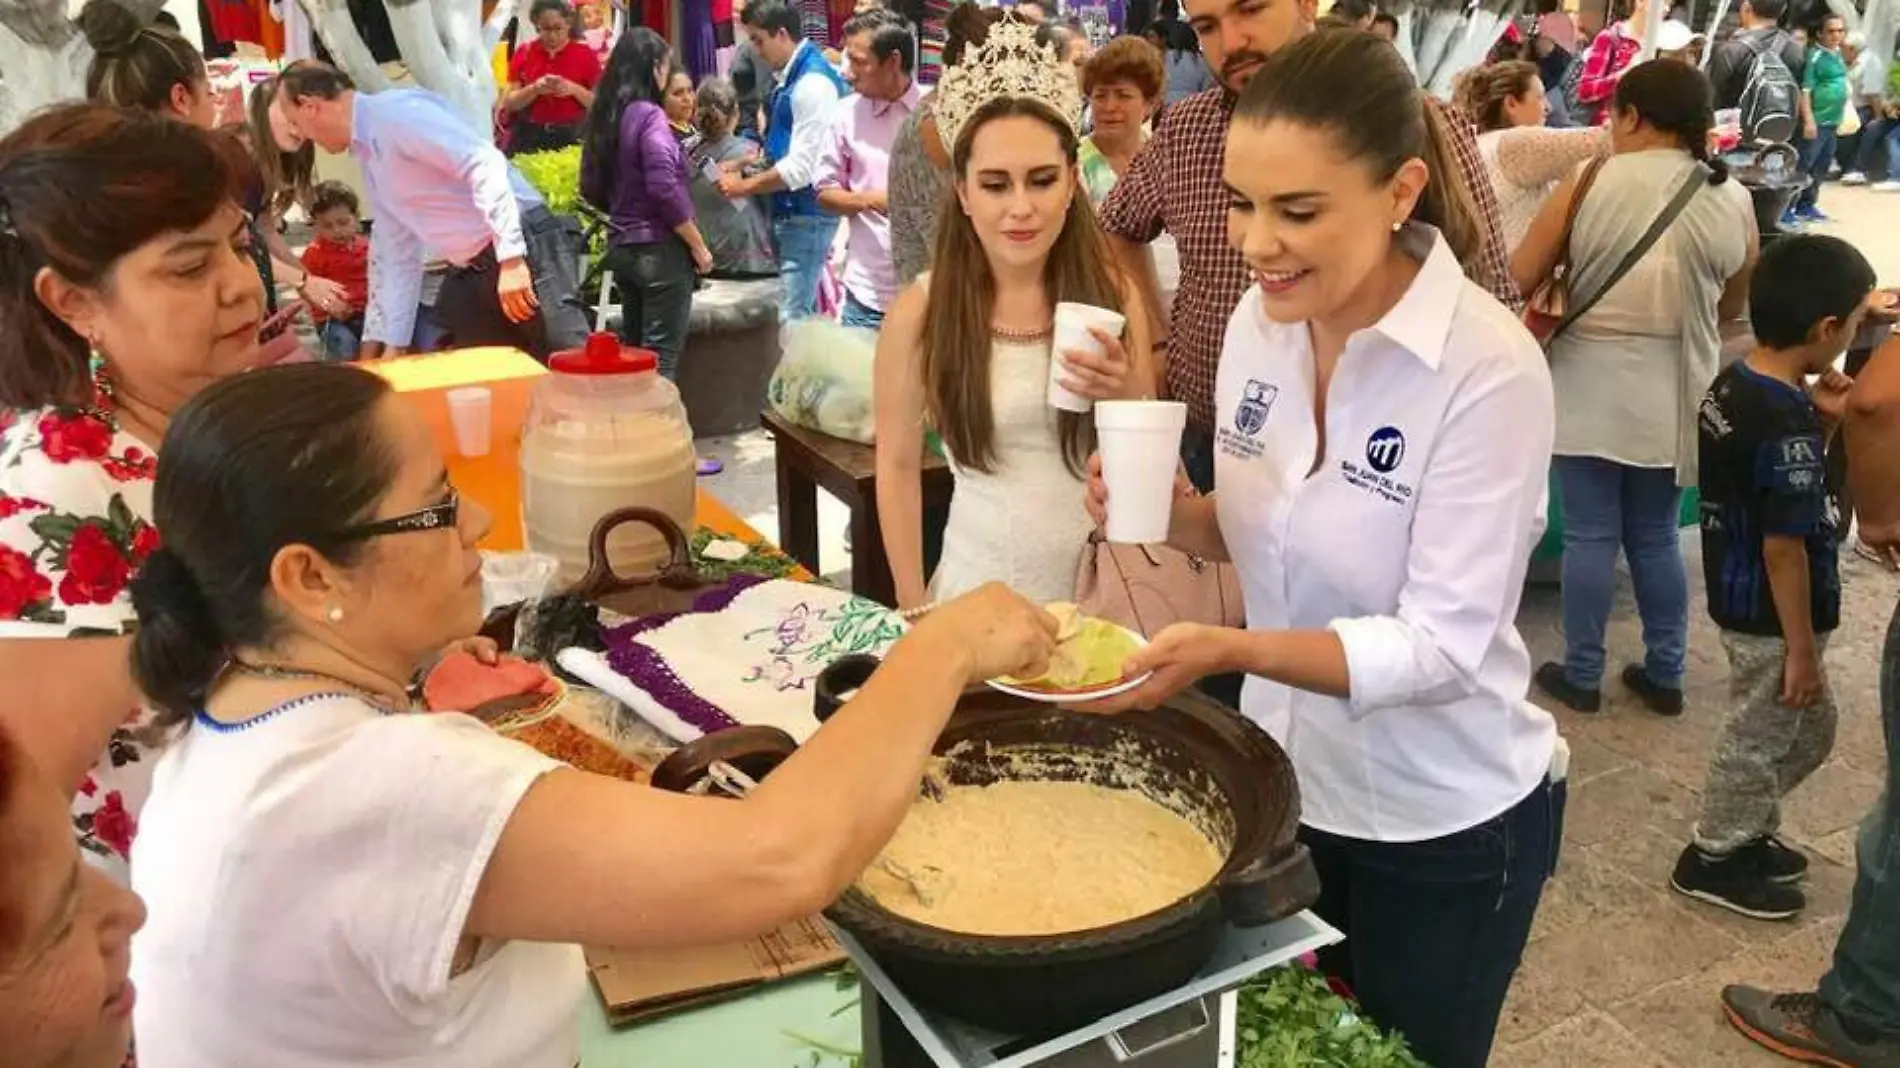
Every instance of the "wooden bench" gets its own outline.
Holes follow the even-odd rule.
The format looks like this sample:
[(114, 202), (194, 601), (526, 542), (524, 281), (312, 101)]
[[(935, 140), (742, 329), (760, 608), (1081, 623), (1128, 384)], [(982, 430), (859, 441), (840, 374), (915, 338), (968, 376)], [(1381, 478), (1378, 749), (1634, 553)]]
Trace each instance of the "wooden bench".
[[(812, 573), (823, 575), (819, 559), (816, 489), (822, 488), (850, 508), (853, 563), (851, 589), (856, 594), (885, 605), (895, 605), (894, 584), (877, 514), (874, 448), (795, 426), (768, 408), (761, 417), (761, 426), (775, 438), (779, 546)], [(952, 493), (952, 475), (945, 461), (928, 450), (923, 457), (922, 497), (924, 508), (947, 505)]]

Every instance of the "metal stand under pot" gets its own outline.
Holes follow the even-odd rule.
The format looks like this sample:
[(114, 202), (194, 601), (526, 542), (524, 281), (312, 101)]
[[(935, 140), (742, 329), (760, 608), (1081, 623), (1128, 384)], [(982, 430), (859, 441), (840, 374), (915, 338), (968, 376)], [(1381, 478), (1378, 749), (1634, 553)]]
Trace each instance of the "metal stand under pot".
[(916, 1004), (899, 989), (879, 965), (846, 931), (833, 931), (860, 971), (863, 1068), (1100, 1068), (1131, 1063), (1146, 1068), (1231, 1068), (1235, 1059), (1232, 999), (1224, 995), (1254, 975), (1292, 962), (1305, 953), (1342, 940), (1338, 932), (1306, 911), (1263, 927), (1228, 927), (1212, 957), (1197, 975), (1180, 986), (1083, 1027), (1046, 1039), (1026, 1039), (980, 1028)]

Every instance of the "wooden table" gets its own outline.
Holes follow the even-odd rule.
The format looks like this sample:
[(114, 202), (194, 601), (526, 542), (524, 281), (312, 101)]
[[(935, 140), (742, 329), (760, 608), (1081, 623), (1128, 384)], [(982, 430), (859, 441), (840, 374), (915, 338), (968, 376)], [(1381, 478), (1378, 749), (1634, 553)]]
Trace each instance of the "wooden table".
[[(774, 436), (780, 547), (813, 574), (823, 574), (819, 558), (816, 489), (821, 488), (847, 505), (851, 513), (852, 593), (886, 605), (895, 605), (894, 584), (877, 514), (875, 448), (797, 427), (769, 409), (761, 415), (761, 426)], [(922, 501), (924, 508), (948, 505), (954, 482), (945, 460), (926, 450), (923, 458)]]

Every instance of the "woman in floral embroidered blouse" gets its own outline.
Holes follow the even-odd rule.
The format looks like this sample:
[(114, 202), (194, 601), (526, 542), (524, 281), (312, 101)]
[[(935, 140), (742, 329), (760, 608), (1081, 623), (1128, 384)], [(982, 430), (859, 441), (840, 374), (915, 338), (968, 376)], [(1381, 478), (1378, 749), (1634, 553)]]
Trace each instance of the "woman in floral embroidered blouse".
[(55, 781), (76, 792), (71, 813), (83, 848), (121, 878), (150, 778), (149, 740), (127, 660), (133, 614), (126, 586), (159, 539), (149, 522), (157, 450), (170, 413), (207, 383), (283, 356), (294, 337), (259, 346), (264, 292), (248, 253), (248, 230), (236, 200), (254, 176), (236, 142), (158, 115), (91, 105), (69, 105), (40, 114), (0, 142), (0, 323), (0, 509), (0, 718)]

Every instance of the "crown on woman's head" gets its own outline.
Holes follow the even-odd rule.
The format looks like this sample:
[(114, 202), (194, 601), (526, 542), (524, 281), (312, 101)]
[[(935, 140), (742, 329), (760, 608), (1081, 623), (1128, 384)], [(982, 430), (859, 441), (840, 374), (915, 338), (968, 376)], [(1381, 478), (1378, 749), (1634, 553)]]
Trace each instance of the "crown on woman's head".
[(990, 27), (983, 43), (965, 49), (959, 63), (945, 71), (934, 94), (933, 113), (942, 143), (952, 149), (962, 128), (977, 111), (998, 98), (1032, 98), (1053, 109), (1078, 135), (1081, 127), (1082, 101), (1073, 66), (1062, 59), (1053, 46), (1037, 44), (1035, 26), (1011, 12)]

